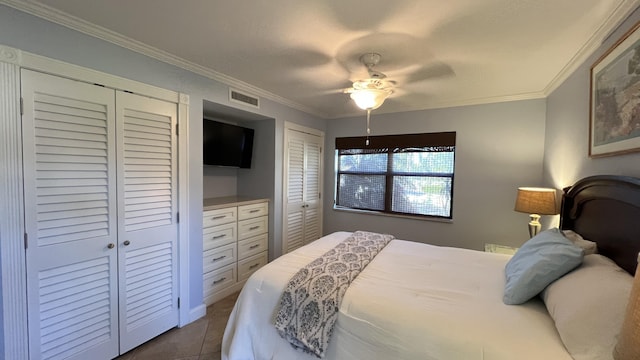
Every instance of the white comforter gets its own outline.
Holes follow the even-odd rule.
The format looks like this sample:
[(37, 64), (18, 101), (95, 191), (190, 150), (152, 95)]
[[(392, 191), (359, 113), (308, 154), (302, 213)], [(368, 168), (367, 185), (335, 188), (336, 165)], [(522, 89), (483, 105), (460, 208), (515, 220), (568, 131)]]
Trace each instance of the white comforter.
[[(504, 281), (504, 267), (510, 256), (455, 248), (440, 247), (400, 240), (392, 240), (352, 283), (343, 300), (335, 329), (325, 359), (473, 359), (483, 360), (544, 359), (571, 360), (560, 339), (553, 322), (542, 303), (536, 299), (523, 305), (511, 306), (502, 304)], [(279, 336), (273, 324), (273, 315), (282, 292), (291, 276), (299, 269), (350, 235), (346, 232), (339, 232), (327, 236), (276, 260), (254, 273), (244, 286), (227, 324), (222, 345), (222, 359), (242, 360), (249, 359), (318, 359), (314, 356), (300, 352)]]

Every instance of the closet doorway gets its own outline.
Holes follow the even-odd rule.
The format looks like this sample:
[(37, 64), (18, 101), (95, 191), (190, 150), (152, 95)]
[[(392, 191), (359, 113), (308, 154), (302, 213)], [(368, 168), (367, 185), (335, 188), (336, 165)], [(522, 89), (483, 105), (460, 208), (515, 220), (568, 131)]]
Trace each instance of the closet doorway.
[(289, 123), (285, 123), (285, 133), (284, 137), (285, 151), (284, 157), (283, 220), (283, 231), (282, 254), (290, 252), (322, 236), (322, 180), (323, 172), (322, 149), (324, 142), (324, 132)]

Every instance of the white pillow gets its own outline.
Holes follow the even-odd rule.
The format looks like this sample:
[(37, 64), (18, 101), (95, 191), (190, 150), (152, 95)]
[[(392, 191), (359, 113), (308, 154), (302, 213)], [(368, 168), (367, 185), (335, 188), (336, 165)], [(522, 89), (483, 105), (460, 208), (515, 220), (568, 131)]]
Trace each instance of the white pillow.
[(595, 242), (584, 239), (581, 235), (571, 230), (563, 230), (563, 235), (571, 241), (574, 245), (578, 246), (584, 250), (584, 255), (597, 254), (598, 252), (597, 245)]
[(612, 359), (612, 352), (621, 328), (625, 313), (633, 278), (630, 274), (619, 267), (611, 260), (599, 254), (585, 255), (582, 265), (550, 284), (541, 294), (549, 313), (553, 319), (557, 329), (566, 348), (575, 360), (603, 360)]

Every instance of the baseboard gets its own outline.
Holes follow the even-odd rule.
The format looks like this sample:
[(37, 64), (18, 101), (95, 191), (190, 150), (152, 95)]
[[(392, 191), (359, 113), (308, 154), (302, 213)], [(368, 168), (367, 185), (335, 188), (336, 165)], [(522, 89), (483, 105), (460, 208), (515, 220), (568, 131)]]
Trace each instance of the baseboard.
[(205, 316), (206, 314), (206, 306), (204, 303), (194, 308), (189, 311), (189, 323), (193, 322)]

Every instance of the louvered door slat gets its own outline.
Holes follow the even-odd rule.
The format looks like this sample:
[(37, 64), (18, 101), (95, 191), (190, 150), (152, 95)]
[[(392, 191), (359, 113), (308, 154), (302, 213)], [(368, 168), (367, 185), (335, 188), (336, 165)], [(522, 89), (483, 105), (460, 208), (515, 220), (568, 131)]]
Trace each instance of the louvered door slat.
[(37, 149), (41, 149), (46, 146), (53, 146), (42, 149), (44, 154), (55, 149), (55, 151), (73, 151), (82, 153), (86, 151), (91, 151), (98, 152), (103, 155), (105, 152), (99, 150), (106, 150), (108, 145), (104, 142), (98, 142), (86, 139), (71, 139), (57, 138), (53, 137), (51, 133), (47, 133), (48, 136), (38, 138)]
[(302, 193), (304, 177), (304, 142), (298, 139), (292, 139), (289, 141), (288, 160), (288, 202), (290, 203), (303, 202), (303, 193)]
[(86, 194), (66, 195), (51, 195), (47, 196), (42, 194), (37, 200), (37, 205), (54, 204), (59, 206), (70, 205), (74, 203), (80, 202), (102, 200), (107, 200), (109, 197), (109, 195), (105, 193), (84, 193)]
[(59, 204), (55, 203), (51, 204), (43, 204), (39, 206), (38, 217), (42, 214), (46, 214), (50, 212), (61, 212), (69, 210), (74, 211), (79, 211), (89, 209), (101, 209), (108, 212), (108, 201), (97, 201), (90, 201), (67, 203)]
[(171, 195), (166, 195), (168, 196), (157, 196), (151, 199), (146, 197), (136, 198), (129, 198), (125, 199), (125, 205), (129, 205), (148, 204), (157, 203), (155, 202), (171, 203)]
[(54, 107), (60, 109), (60, 108), (69, 110), (74, 111), (86, 111), (101, 112), (104, 106), (99, 102), (94, 103), (82, 101), (83, 100), (66, 97), (61, 97), (56, 94), (39, 93), (39, 100), (41, 104)]
[[(59, 186), (64, 186), (69, 187), (75, 185), (75, 179), (36, 179), (36, 185), (40, 188), (47, 188)], [(83, 183), (87, 186), (108, 186), (106, 179), (84, 179)]]
[[(108, 138), (104, 135), (100, 134), (87, 133), (79, 132), (67, 132), (63, 130), (48, 128), (39, 127), (35, 129), (35, 134), (39, 141), (43, 139), (42, 143), (47, 143), (43, 140), (46, 140), (52, 142), (55, 140), (66, 140), (79, 141), (84, 140), (92, 142), (106, 142)], [(105, 146), (99, 144), (96, 146)]]

